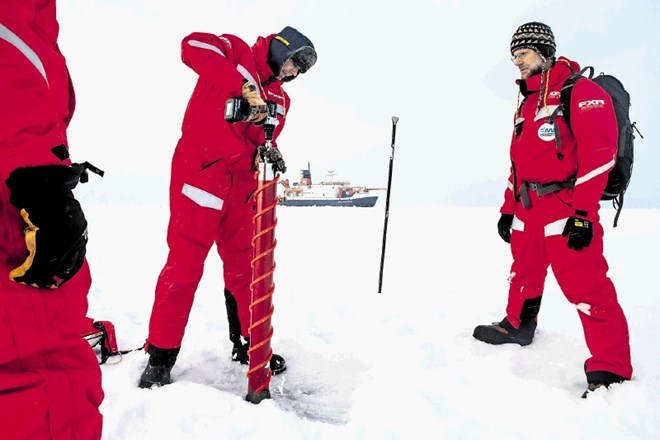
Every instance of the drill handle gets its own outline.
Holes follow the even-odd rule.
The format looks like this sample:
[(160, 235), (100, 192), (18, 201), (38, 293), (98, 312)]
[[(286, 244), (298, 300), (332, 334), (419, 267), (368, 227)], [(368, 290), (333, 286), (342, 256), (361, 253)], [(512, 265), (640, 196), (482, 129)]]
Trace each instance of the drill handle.
[(277, 103), (268, 99), (266, 102), (267, 111), (267, 115), (265, 119), (263, 124), (264, 132), (264, 137), (267, 144), (269, 146), (273, 138), (275, 128), (277, 124)]

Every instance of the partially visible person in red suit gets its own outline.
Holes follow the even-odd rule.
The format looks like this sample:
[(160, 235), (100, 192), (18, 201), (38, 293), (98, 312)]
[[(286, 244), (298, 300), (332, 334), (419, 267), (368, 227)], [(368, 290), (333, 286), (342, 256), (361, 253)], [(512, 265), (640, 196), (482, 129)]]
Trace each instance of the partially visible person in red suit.
[(104, 396), (98, 362), (90, 345), (80, 337), (88, 307), (87, 296), (91, 283), (90, 271), (86, 261), (87, 225), (84, 214), (72, 191), (86, 171), (84, 166), (70, 162), (66, 130), (74, 110), (74, 94), (65, 59), (57, 45), (59, 29), (55, 0), (1, 0), (0, 5), (0, 220), (0, 383), (0, 439), (80, 439), (93, 440), (101, 438), (102, 418), (99, 408)]

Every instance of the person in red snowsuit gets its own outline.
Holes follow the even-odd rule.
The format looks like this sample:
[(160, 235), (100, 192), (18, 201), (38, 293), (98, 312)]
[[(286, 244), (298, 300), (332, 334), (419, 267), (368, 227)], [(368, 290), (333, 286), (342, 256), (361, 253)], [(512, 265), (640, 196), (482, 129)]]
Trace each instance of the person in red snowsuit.
[[(230, 328), (230, 338), (234, 344), (233, 360), (247, 363), (247, 342), (249, 319), (253, 220), (255, 209), (253, 195), (257, 187), (254, 165), (258, 147), (264, 145), (264, 129), (257, 124), (265, 118), (265, 100), (274, 101), (278, 108), (277, 124), (273, 137), (273, 146), (277, 149), (277, 139), (283, 128), (291, 102), (282, 85), (314, 66), (317, 56), (313, 45), (309, 39), (292, 27), (285, 27), (280, 33), (258, 38), (251, 47), (237, 36), (226, 34), (218, 36), (206, 33), (193, 33), (182, 40), (182, 61), (200, 76), (184, 116), (181, 136), (173, 156), (170, 189), (170, 219), (167, 236), (169, 255), (157, 281), (146, 346), (150, 358), (138, 385), (143, 388), (171, 383), (170, 372), (178, 355), (197, 286), (202, 276), (204, 262), (214, 242), (223, 262), (226, 302)], [(244, 122), (228, 123), (224, 117), (225, 104), (228, 98), (243, 97), (255, 112)], [(284, 359), (274, 354), (270, 365), (274, 373), (284, 371)], [(285, 171), (284, 162), (275, 148), (277, 166), (280, 171)]]
[[(632, 374), (629, 334), (626, 318), (618, 302), (614, 285), (607, 275), (608, 267), (603, 251), (603, 228), (599, 220), (599, 201), (616, 158), (618, 130), (612, 101), (608, 94), (591, 80), (585, 79), (576, 82), (571, 99), (570, 117), (572, 132), (568, 127), (561, 111), (556, 119), (559, 134), (548, 121), (560, 105), (560, 89), (570, 75), (580, 69), (578, 64), (563, 57), (555, 58), (555, 41), (551, 29), (545, 24), (533, 22), (520, 26), (512, 37), (511, 48), (514, 64), (520, 69), (522, 79), (517, 81), (523, 100), (516, 115), (510, 151), (512, 167), (497, 229), (503, 240), (511, 245), (513, 261), (509, 278), (510, 285), (505, 318), (501, 322), (476, 327), (473, 337), (491, 344), (517, 343), (523, 346), (531, 343), (535, 332), (547, 270), (550, 266), (565, 296), (577, 309), (591, 356), (584, 363), (589, 392), (598, 387), (631, 379)], [(560, 136), (560, 143), (556, 142), (555, 136)]]
[(0, 415), (0, 439), (101, 439), (102, 417), (98, 409), (103, 399), (100, 368), (93, 350), (80, 336), (87, 310), (87, 296), (91, 283), (90, 271), (84, 256), (87, 239), (87, 225), (80, 206), (71, 193), (84, 170), (79, 164), (72, 165), (68, 156), (67, 127), (74, 111), (74, 93), (64, 58), (57, 45), (59, 29), (55, 0), (3, 0), (0, 5), (0, 177), (0, 219), (2, 226), (0, 237)]

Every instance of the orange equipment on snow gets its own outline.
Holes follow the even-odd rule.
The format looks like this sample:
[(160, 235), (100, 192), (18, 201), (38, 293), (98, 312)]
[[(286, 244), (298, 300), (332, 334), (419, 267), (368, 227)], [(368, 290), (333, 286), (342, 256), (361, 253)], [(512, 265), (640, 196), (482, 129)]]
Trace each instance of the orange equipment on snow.
[[(268, 161), (257, 154), (258, 170), (254, 177), (259, 179), (255, 195), (256, 205), (256, 212), (253, 223), (254, 228), (253, 239), (252, 281), (250, 285), (251, 295), (249, 332), (250, 336), (248, 383), (247, 401), (257, 404), (270, 397), (269, 385), (271, 377), (270, 360), (273, 355), (270, 342), (273, 334), (271, 320), (274, 310), (272, 299), (274, 290), (273, 275), (276, 265), (274, 259), (274, 250), (276, 246), (275, 231), (277, 220), (275, 211), (277, 204), (277, 184), (279, 176)], [(268, 101), (268, 115), (264, 123), (265, 143), (266, 150), (271, 148), (272, 133), (277, 122), (277, 109)]]

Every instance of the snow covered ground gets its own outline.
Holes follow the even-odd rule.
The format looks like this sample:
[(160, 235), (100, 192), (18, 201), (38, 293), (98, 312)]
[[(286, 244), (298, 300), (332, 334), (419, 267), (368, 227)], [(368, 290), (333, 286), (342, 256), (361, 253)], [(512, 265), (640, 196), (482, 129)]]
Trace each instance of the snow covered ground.
[[(104, 415), (104, 440), (140, 439), (400, 439), (423, 438), (466, 439), (568, 438), (583, 439), (660, 439), (660, 322), (660, 285), (658, 274), (660, 239), (660, 210), (624, 209), (617, 229), (611, 229), (612, 209), (602, 209), (609, 270), (630, 325), (634, 373), (633, 381), (593, 393), (587, 400), (579, 397), (586, 386), (582, 366), (588, 355), (576, 311), (564, 298), (550, 274), (536, 338), (531, 346), (490, 346), (472, 339), (473, 326), (503, 318), (511, 254), (496, 233), (497, 208), (400, 208), (391, 204), (382, 294), (377, 293), (384, 215), (384, 193), (376, 208), (312, 208), (278, 207), (273, 348), (287, 359), (289, 370), (270, 382), (272, 398), (257, 405), (244, 401), (247, 389), (246, 367), (231, 362), (222, 289), (221, 262), (211, 251), (170, 386), (152, 390), (137, 389), (137, 383), (148, 357), (140, 351), (125, 355), (118, 364), (102, 366), (106, 397), (101, 408)], [(168, 215), (164, 186), (147, 202), (131, 200), (131, 194), (122, 194), (126, 201), (106, 204), (98, 192), (113, 182), (111, 176), (80, 188), (90, 225), (89, 259), (94, 279), (88, 316), (115, 323), (120, 349), (138, 348), (145, 340), (156, 279), (166, 257), (165, 233)]]

